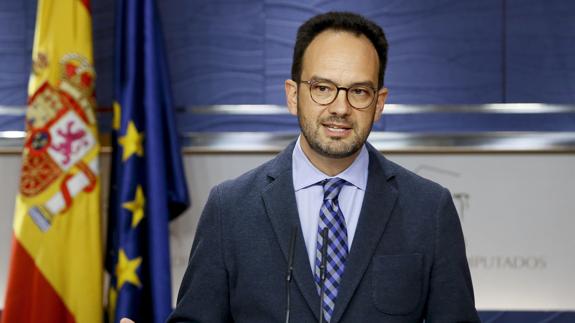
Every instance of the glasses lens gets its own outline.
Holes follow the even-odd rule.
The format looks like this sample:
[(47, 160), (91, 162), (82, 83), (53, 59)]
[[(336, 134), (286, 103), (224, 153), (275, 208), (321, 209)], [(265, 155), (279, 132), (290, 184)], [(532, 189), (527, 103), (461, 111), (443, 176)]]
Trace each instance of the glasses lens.
[(347, 92), (348, 101), (351, 105), (357, 109), (361, 109), (366, 108), (372, 104), (375, 94), (374, 90), (372, 88), (364, 86), (355, 86), (350, 88)]
[(335, 84), (328, 82), (314, 82), (310, 84), (310, 92), (313, 100), (319, 104), (327, 104), (331, 103), (337, 94), (337, 88)]

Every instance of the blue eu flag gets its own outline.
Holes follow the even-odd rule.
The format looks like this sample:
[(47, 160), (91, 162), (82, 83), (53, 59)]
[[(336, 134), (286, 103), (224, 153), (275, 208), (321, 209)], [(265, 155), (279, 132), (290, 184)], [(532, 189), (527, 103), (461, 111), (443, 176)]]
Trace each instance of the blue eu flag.
[(171, 290), (169, 236), (168, 221), (181, 213), (188, 207), (189, 201), (180, 148), (178, 141), (166, 59), (158, 14), (154, 0), (118, 0), (116, 11), (115, 101), (114, 105), (112, 169), (108, 225), (106, 268), (111, 277), (108, 298), (108, 322), (117, 322), (125, 316), (140, 322), (164, 322), (171, 310)]

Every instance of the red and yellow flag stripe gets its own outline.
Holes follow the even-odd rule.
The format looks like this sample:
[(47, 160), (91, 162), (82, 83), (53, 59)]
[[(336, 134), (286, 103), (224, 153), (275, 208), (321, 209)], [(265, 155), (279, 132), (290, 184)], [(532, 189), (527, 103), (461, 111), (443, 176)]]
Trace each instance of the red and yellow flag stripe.
[(16, 200), (14, 223), (14, 238), (3, 322), (102, 322), (102, 265), (99, 168), (98, 163), (99, 144), (94, 107), (94, 85), (95, 75), (93, 67), (91, 17), (88, 0), (39, 0), (33, 52), (33, 66), (29, 84), (29, 98), (26, 120), (27, 135), (23, 151), (20, 190)]

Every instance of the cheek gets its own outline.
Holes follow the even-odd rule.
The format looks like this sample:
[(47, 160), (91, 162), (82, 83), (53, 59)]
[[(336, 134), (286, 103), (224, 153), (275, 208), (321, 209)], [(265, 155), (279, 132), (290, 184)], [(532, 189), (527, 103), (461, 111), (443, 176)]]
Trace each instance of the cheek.
[(318, 117), (316, 114), (310, 113), (311, 112), (306, 110), (302, 115), (302, 119), (308, 126), (315, 129), (318, 123)]
[(369, 112), (364, 115), (359, 116), (356, 120), (356, 125), (360, 128), (362, 132), (367, 131), (370, 129), (375, 121), (374, 115)]
[(307, 115), (314, 107), (314, 103), (311, 99), (307, 93), (300, 93), (300, 95), (298, 97), (298, 108), (299, 106), (301, 110), (302, 109), (307, 112)]
[(322, 109), (318, 109), (312, 104), (311, 104), (306, 100), (302, 98), (299, 103), (298, 106), (298, 114), (306, 120), (306, 121), (311, 122), (317, 122), (317, 121), (321, 116)]

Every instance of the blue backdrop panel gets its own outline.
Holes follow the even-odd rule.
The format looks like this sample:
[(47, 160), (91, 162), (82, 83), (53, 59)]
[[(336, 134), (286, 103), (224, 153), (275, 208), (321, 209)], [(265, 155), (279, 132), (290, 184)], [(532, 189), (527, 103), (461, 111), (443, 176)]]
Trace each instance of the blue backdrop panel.
[(0, 3), (0, 104), (5, 105), (24, 105), (27, 99), (27, 85), (31, 61), (31, 54), (33, 38), (36, 8), (36, 3), (28, 0), (14, 1), (2, 0)]
[[(398, 1), (359, 0), (352, 2), (340, 0), (306, 2), (281, 0), (163, 0), (158, 1), (165, 31), (175, 97), (177, 106), (212, 104), (284, 104), (283, 81), (289, 77), (293, 44), (297, 27), (306, 19), (315, 14), (331, 10), (352, 10), (365, 15), (381, 24), (387, 32), (391, 44), (386, 85), (391, 89), (389, 102), (408, 104), (470, 104), (507, 102), (575, 103), (575, 2), (568, 0), (501, 0), (469, 1), (453, 0)], [(26, 85), (29, 75), (36, 6), (36, 0), (0, 1), (0, 105), (24, 105), (26, 101)], [(92, 1), (94, 29), (94, 53), (97, 72), (97, 95), (100, 105), (110, 106), (112, 102), (113, 59), (113, 0)]]
[[(507, 102), (575, 103), (575, 2), (570, 0), (438, 0), (402, 1), (358, 0), (353, 2), (341, 0), (318, 0), (305, 2), (290, 0), (158, 0), (165, 35), (176, 106), (224, 104), (285, 104), (283, 84), (290, 74), (293, 45), (297, 27), (305, 20), (315, 14), (332, 10), (349, 10), (361, 13), (381, 24), (389, 35), (390, 48), (386, 84), (390, 89), (389, 103), (414, 104), (471, 104)], [(0, 5), (0, 105), (25, 105), (27, 81), (29, 76), (36, 6), (36, 0), (9, 1), (1, 0)], [(420, 131), (443, 131), (475, 129), (480, 131), (503, 130), (574, 130), (575, 126), (571, 117), (556, 122), (559, 116), (524, 117), (516, 116), (485, 118), (454, 116), (437, 117), (425, 115), (416, 117), (402, 116), (386, 118), (376, 126), (375, 130)], [(92, 1), (95, 64), (97, 72), (96, 95), (101, 106), (112, 106), (114, 0)], [(280, 130), (297, 131), (295, 119), (285, 116), (232, 117), (226, 116), (186, 117), (182, 129), (195, 128), (204, 131), (227, 131), (237, 129), (256, 131)], [(0, 119), (1, 130), (22, 129), (21, 117), (2, 115)]]
[(196, 1), (174, 1), (160, 2), (169, 59), (176, 105), (230, 103), (236, 104), (253, 103), (263, 103), (265, 94), (264, 85), (264, 54), (265, 32), (263, 1), (258, 0), (226, 1)]
[(390, 90), (389, 103), (432, 103), (453, 104), (468, 102), (479, 103), (500, 102), (502, 85), (501, 62), (501, 6), (499, 0), (478, 1), (437, 0), (433, 1), (390, 1), (386, 4), (367, 13), (368, 17), (372, 18), (383, 26), (389, 38), (390, 46), (387, 83)]
[(502, 97), (502, 80), (501, 5), (499, 0), (475, 1), (443, 0), (408, 2), (396, 1), (383, 2), (373, 0), (343, 1), (315, 1), (304, 3), (293, 1), (262, 0), (250, 1), (242, 0), (210, 2), (197, 0), (185, 2), (173, 0), (161, 3), (177, 103), (189, 105), (218, 104), (285, 104), (283, 85), (285, 79), (289, 78), (294, 40), (298, 26), (305, 20), (318, 13), (334, 10), (349, 10), (358, 12), (381, 24), (389, 36), (390, 52), (387, 86), (391, 89), (389, 102), (402, 103), (483, 103), (500, 102)]
[(91, 1), (92, 11), (93, 33), (93, 44), (94, 64), (96, 71), (96, 88), (95, 90), (99, 105), (104, 106), (111, 107), (113, 99), (113, 84), (114, 62), (114, 54), (115, 2), (114, 0), (99, 0), (95, 1)]
[(536, 102), (559, 103), (575, 103), (575, 1), (561, 0), (507, 0), (507, 56), (506, 60), (507, 70), (507, 102)]

